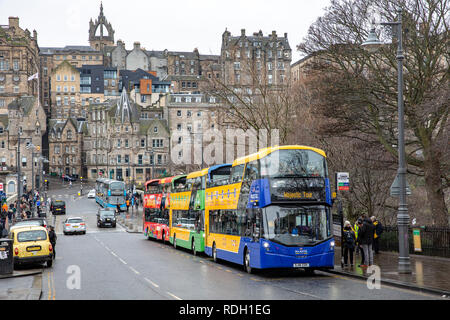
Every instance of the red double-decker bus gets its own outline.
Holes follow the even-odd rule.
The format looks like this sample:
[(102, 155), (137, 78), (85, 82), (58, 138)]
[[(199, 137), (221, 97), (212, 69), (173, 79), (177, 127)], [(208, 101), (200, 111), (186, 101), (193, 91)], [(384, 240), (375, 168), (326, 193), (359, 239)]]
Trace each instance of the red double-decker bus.
[(144, 201), (143, 226), (143, 233), (148, 238), (153, 238), (164, 241), (169, 241), (170, 232), (169, 231), (169, 203), (172, 178), (164, 178), (162, 179), (154, 179), (146, 182), (145, 186)]

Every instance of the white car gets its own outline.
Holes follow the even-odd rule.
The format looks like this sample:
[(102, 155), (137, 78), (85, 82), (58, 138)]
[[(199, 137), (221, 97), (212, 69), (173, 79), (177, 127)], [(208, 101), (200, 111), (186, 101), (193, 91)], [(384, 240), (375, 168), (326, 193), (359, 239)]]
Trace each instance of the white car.
[(95, 189), (91, 189), (93, 190), (90, 190), (87, 196), (89, 198), (94, 198), (96, 197), (96, 193)]
[(86, 224), (84, 220), (80, 217), (70, 217), (72, 218), (67, 218), (63, 223), (63, 231), (64, 235), (68, 234), (69, 233), (75, 234), (76, 233), (80, 233), (85, 234), (86, 232)]

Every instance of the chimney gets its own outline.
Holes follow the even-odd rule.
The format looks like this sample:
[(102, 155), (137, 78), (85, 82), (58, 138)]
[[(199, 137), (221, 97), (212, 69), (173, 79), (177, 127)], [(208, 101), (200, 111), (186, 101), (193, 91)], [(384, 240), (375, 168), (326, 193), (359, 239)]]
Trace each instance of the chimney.
[(285, 33), (284, 34), (284, 38), (287, 39), (287, 35), (289, 34)]
[(277, 38), (277, 36), (276, 31), (272, 31), (272, 37)]
[(33, 30), (33, 38), (36, 42), (37, 40), (37, 31), (35, 30)]
[(137, 49), (135, 50), (140, 49), (140, 42), (134, 42), (134, 49)]
[(245, 36), (245, 29), (241, 29), (241, 36)]
[(19, 28), (19, 18), (17, 17), (9, 17), (9, 27), (14, 27)]

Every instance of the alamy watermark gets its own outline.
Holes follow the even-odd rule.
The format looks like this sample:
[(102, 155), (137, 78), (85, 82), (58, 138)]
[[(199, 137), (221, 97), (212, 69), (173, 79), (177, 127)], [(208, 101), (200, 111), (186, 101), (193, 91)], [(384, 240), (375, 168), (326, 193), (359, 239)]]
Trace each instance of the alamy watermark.
[(200, 165), (205, 164), (209, 166), (215, 164), (230, 163), (240, 157), (257, 152), (259, 150), (267, 147), (279, 145), (279, 129), (274, 129), (269, 132), (265, 129), (256, 130), (226, 129), (225, 132), (214, 129), (210, 129), (199, 132), (194, 132), (185, 129), (174, 131), (171, 136), (171, 142), (172, 146), (171, 159), (175, 165), (186, 165), (195, 164)]

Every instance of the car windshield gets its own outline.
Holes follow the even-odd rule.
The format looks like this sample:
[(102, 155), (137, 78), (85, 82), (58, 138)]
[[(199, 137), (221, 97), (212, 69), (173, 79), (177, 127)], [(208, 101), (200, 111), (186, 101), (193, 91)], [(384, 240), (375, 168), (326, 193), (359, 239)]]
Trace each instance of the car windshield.
[(65, 202), (63, 201), (55, 201), (54, 204), (56, 206), (64, 206), (65, 204)]
[(264, 237), (269, 240), (288, 246), (295, 246), (312, 245), (326, 239), (331, 236), (330, 223), (330, 210), (324, 206), (280, 207), (282, 206), (270, 206), (264, 209)]
[(114, 212), (110, 211), (101, 211), (100, 214), (103, 217), (114, 217)]
[(81, 219), (71, 219), (66, 222), (68, 223), (80, 223), (85, 222)]
[(18, 233), (17, 236), (17, 240), (20, 242), (39, 241), (48, 239), (47, 238), (47, 235), (45, 231), (43, 230), (32, 230), (28, 231), (23, 231)]

